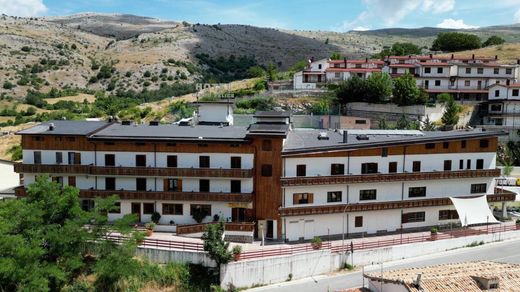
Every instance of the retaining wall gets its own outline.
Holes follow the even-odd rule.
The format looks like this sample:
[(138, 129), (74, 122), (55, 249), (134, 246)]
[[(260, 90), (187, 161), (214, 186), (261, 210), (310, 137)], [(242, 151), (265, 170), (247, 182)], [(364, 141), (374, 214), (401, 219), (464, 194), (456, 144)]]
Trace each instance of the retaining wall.
[(187, 263), (200, 264), (207, 267), (215, 267), (216, 265), (214, 261), (208, 257), (206, 253), (202, 252), (182, 251), (162, 249), (143, 247), (138, 247), (136, 253), (138, 256), (142, 256), (147, 258), (151, 261), (156, 263), (165, 264), (171, 262), (178, 262)]

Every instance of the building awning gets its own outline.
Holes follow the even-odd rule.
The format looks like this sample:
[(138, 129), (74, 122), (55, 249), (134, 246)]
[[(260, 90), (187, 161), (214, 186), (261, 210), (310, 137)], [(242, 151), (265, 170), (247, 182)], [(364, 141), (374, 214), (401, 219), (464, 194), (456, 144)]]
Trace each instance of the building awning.
[(489, 207), (486, 196), (484, 195), (479, 197), (467, 198), (456, 198), (450, 197), (451, 200), (457, 211), (462, 226), (474, 225), (475, 224), (500, 223), (495, 218)]

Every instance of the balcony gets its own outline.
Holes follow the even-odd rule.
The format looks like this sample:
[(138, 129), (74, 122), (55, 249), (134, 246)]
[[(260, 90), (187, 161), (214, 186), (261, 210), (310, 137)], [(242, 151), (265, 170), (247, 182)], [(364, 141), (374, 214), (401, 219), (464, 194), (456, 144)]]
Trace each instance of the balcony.
[(218, 177), (241, 178), (251, 178), (253, 175), (253, 169), (233, 169), (211, 168), (170, 168), (148, 167), (115, 167), (87, 165), (61, 165), (39, 164), (28, 164), (18, 163), (14, 165), (15, 172), (20, 173), (44, 173), (55, 174), (62, 173), (92, 175), (134, 176), (150, 176), (173, 177)]
[[(421, 199), (417, 200), (389, 201), (385, 202), (362, 203), (352, 204), (325, 205), (301, 207), (294, 207), (280, 208), (280, 216), (300, 216), (305, 215), (328, 214), (351, 212), (373, 211), (397, 209), (415, 208), (452, 205), (452, 203), (448, 196), (444, 198)], [(514, 201), (517, 194), (501, 190), (496, 190), (496, 193), (487, 195), (487, 199), (488, 203), (495, 202)], [(470, 198), (475, 196), (464, 196), (464, 198)]]
[[(253, 194), (249, 193), (223, 193), (201, 192), (169, 192), (147, 191), (108, 190), (81, 189), (80, 192), (80, 197), (84, 198), (107, 197), (113, 195), (118, 195), (120, 199), (129, 200), (164, 200), (187, 201), (212, 201), (238, 203), (248, 203), (253, 201)], [(23, 187), (17, 187), (15, 190), (15, 195), (21, 197), (26, 196), (26, 189)]]
[(364, 183), (388, 182), (399, 181), (432, 180), (443, 179), (471, 178), (490, 177), (496, 177), (500, 176), (500, 169), (483, 169), (481, 170), (444, 171), (424, 172), (392, 173), (390, 174), (373, 174), (351, 175), (320, 176), (306, 177), (287, 177), (281, 178), (281, 183), (282, 187), (295, 186), (320, 185), (337, 184)]

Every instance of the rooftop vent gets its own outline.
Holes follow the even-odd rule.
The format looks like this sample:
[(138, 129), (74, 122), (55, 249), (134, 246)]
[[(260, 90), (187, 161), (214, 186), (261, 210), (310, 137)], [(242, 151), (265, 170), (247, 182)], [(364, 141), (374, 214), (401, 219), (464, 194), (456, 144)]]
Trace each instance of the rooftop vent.
[(49, 126), (49, 131), (53, 131), (55, 127), (54, 123), (50, 123)]
[(346, 131), (343, 131), (343, 143), (348, 143), (348, 131), (344, 130)]
[(356, 136), (357, 140), (369, 140), (369, 137), (368, 136), (364, 134), (361, 134)]
[(474, 276), (473, 278), (479, 285), (482, 290), (498, 289), (499, 287), (499, 278), (495, 276), (489, 275), (486, 275), (482, 276)]
[(123, 120), (121, 124), (125, 126), (128, 126), (132, 124), (133, 123), (129, 120)]
[(327, 132), (320, 132), (319, 137), (318, 135), (318, 140), (329, 140), (329, 137), (327, 136)]
[(159, 121), (155, 120), (151, 121), (149, 123), (150, 126), (158, 126), (159, 125)]
[(421, 281), (422, 273), (418, 273), (417, 276), (416, 280), (413, 283), (414, 285), (417, 289), (421, 289)]

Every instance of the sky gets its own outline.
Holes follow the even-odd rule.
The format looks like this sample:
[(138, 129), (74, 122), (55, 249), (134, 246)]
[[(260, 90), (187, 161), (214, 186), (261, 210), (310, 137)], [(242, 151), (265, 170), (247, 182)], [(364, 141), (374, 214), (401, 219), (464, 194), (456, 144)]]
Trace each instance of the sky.
[(69, 15), (84, 12), (113, 13), (122, 13), (146, 16), (167, 20), (187, 21), (193, 23), (216, 24), (245, 24), (264, 27), (301, 30), (323, 30), (343, 32), (351, 30), (363, 30), (396, 27), (411, 28), (415, 27), (472, 28), (494, 25), (520, 23), (520, 0), (346, 0), (315, 1), (307, 0), (68, 0), (0, 0), (0, 14), (23, 16), (54, 16)]

